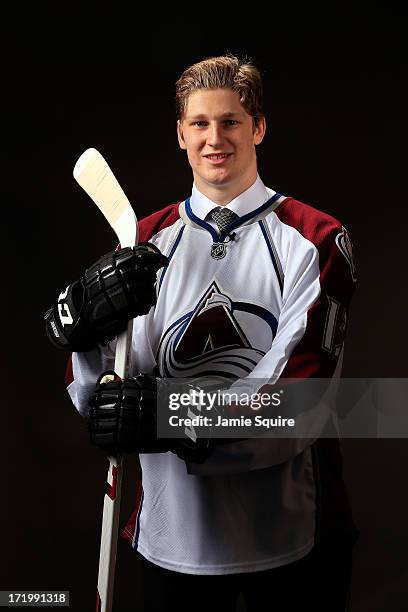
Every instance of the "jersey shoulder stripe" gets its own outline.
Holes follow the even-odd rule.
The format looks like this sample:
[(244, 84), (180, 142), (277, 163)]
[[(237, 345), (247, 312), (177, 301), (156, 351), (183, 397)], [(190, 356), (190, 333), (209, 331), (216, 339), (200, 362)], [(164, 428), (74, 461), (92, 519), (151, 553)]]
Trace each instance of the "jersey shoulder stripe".
[(172, 225), (180, 218), (179, 211), (179, 206), (181, 202), (180, 201), (174, 204), (171, 204), (160, 210), (139, 221), (139, 241), (144, 242), (149, 241), (151, 237), (155, 235), (162, 230)]
[(334, 231), (338, 231), (342, 227), (342, 223), (330, 215), (319, 210), (307, 204), (301, 202), (288, 196), (274, 211), (281, 222), (294, 228), (305, 238), (314, 244), (318, 248)]

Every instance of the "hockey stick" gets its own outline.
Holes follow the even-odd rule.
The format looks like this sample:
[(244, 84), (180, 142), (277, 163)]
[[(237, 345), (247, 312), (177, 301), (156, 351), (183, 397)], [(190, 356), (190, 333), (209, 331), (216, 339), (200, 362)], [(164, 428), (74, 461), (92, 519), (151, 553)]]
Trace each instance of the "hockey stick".
[[(136, 216), (126, 196), (104, 158), (95, 148), (89, 148), (81, 155), (74, 168), (74, 177), (79, 184), (97, 205), (118, 237), (121, 247), (134, 246), (138, 241), (138, 229)], [(96, 604), (96, 612), (111, 612), (112, 608), (120, 507), (121, 487), (123, 460), (121, 456), (109, 458), (109, 469), (107, 479), (107, 485), (104, 501), (97, 591)], [(116, 348), (114, 371), (122, 379), (127, 376), (129, 363), (129, 351), (131, 343), (133, 322), (129, 321), (127, 330), (118, 336)]]

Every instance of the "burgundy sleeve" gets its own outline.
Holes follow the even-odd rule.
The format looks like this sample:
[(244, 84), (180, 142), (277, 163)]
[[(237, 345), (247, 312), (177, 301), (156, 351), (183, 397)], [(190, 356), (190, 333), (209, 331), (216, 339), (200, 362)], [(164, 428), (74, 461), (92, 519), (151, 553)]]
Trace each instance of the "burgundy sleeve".
[(347, 326), (348, 310), (355, 286), (355, 269), (353, 261), (351, 242), (344, 227), (339, 226), (332, 229), (326, 236), (322, 243), (318, 244), (320, 273), (321, 292), (318, 298), (307, 313), (307, 324), (305, 333), (292, 352), (281, 376), (285, 378), (308, 378), (312, 377), (329, 378), (333, 376), (343, 344)]

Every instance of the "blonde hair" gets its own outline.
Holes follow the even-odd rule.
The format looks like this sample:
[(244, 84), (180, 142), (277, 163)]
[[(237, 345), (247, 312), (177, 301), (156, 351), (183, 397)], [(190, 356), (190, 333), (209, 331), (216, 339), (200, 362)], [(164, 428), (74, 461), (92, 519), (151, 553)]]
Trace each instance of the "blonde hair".
[(189, 95), (196, 90), (221, 88), (236, 91), (239, 95), (241, 104), (248, 114), (252, 116), (255, 124), (264, 116), (262, 109), (262, 100), (263, 94), (262, 79), (259, 71), (247, 57), (242, 59), (230, 54), (222, 56), (208, 58), (193, 65), (186, 69), (176, 83), (176, 109), (177, 119), (182, 120), (186, 109)]

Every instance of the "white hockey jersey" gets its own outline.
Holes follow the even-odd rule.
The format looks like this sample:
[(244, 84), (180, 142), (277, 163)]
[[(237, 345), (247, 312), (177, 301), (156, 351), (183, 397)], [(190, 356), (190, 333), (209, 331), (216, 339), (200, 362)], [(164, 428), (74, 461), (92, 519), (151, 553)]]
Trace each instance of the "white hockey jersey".
[[(140, 222), (140, 240), (153, 242), (170, 260), (169, 266), (158, 273), (157, 304), (146, 316), (135, 318), (132, 349), (132, 373), (156, 373), (164, 377), (194, 377), (216, 373), (234, 379), (275, 381), (279, 378), (333, 377), (343, 344), (348, 306), (354, 288), (355, 274), (351, 245), (344, 227), (332, 217), (265, 187), (258, 175), (256, 183), (226, 206), (240, 216), (231, 228), (235, 233), (234, 240), (223, 240), (208, 215), (216, 205), (194, 188), (190, 199), (169, 206)], [(123, 534), (146, 559), (168, 569), (192, 574), (223, 574), (263, 570), (295, 561), (308, 553), (318, 538), (336, 534), (355, 533), (341, 474), (341, 456), (337, 439), (319, 439), (312, 443), (296, 439), (250, 439), (217, 447), (204, 465), (187, 464), (172, 453), (140, 454), (142, 473), (134, 512)], [(68, 391), (77, 409), (86, 415), (88, 398), (100, 373), (113, 367), (113, 351), (100, 347), (88, 353), (74, 353), (67, 374)]]

